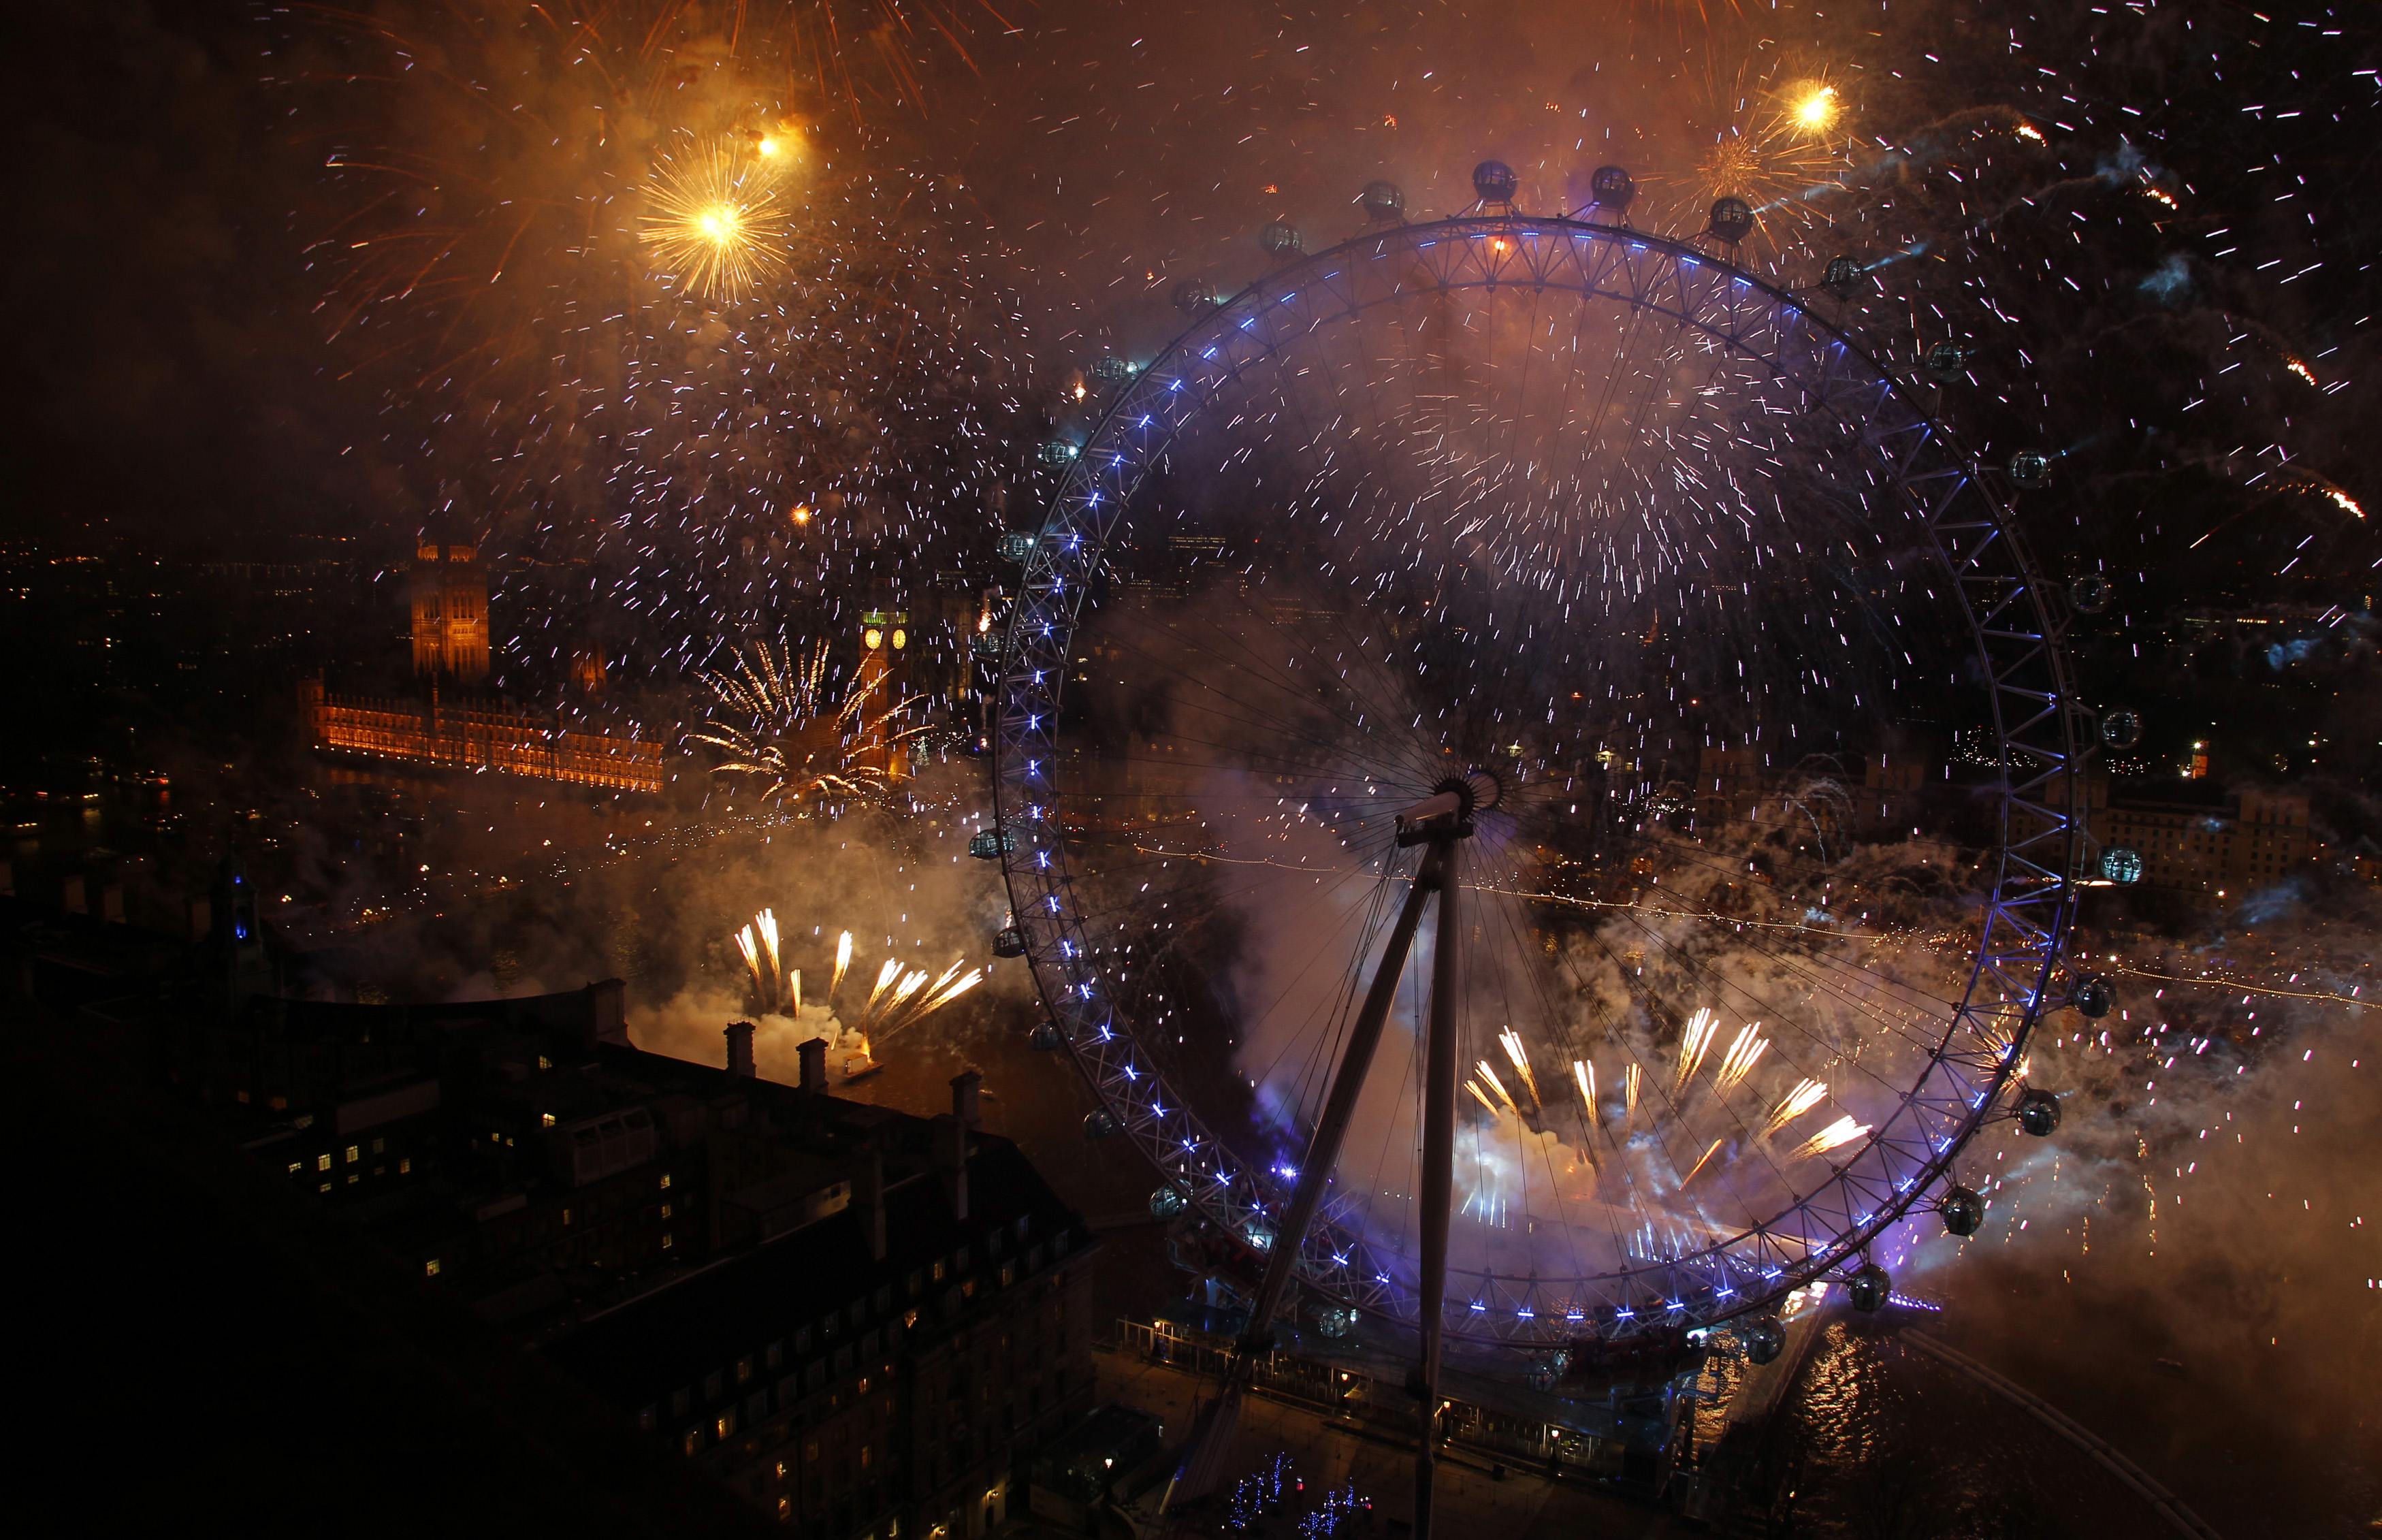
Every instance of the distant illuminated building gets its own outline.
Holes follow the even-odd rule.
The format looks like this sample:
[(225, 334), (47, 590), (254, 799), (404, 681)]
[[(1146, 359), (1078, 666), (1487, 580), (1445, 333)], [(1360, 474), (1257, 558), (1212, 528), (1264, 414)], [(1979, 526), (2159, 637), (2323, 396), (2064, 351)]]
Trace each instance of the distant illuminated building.
[(486, 573), (474, 545), (424, 538), (419, 545), (410, 578), (414, 671), (418, 676), (450, 679), (468, 685), (484, 682), (489, 673), (489, 629)]
[(2122, 845), (2138, 851), (2143, 863), (2143, 886), (2206, 904), (2236, 901), (2300, 874), (2317, 849), (2309, 827), (2309, 799), (2296, 793), (2248, 790), (2230, 797), (2204, 780), (2202, 785), (2181, 786), (2173, 782), (2146, 782), (2109, 794), (2106, 807), (2093, 815), (2093, 834), (2106, 845)]
[[(666, 780), (663, 745), (628, 733), (570, 728), (553, 712), (534, 712), (470, 687), (485, 684), (490, 672), (490, 631), (486, 571), (473, 544), (427, 536), (419, 542), (409, 577), (414, 674), (428, 687), (423, 696), (366, 696), (330, 692), (320, 675), (301, 682), (299, 701), (317, 752), (422, 766), (504, 773), (618, 791), (659, 792)], [(604, 658), (589, 650), (573, 656), (571, 679), (583, 698), (601, 695), (606, 672)]]
[(663, 745), (659, 742), (605, 733), (565, 730), (553, 716), (532, 713), (486, 697), (443, 700), (435, 686), (427, 698), (330, 694), (319, 675), (300, 684), (301, 703), (316, 749), (328, 753), (460, 770), (493, 771), (613, 790), (659, 793), (666, 780)]

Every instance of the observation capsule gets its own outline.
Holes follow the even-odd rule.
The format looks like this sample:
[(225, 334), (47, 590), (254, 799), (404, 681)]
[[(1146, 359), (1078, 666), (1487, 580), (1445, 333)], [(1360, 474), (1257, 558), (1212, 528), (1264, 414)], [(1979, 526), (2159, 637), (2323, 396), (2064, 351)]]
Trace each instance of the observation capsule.
[(1062, 439), (1052, 439), (1041, 445), (1038, 453), (1043, 464), (1055, 468), (1065, 466), (1074, 461), (1080, 452), (1078, 446)]
[(1483, 203), (1512, 203), (1517, 184), (1516, 175), (1509, 166), (1498, 160), (1491, 159), (1480, 163), (1473, 168), (1471, 179), (1477, 198)]
[(1095, 1141), (1110, 1138), (1121, 1131), (1121, 1125), (1112, 1113), (1104, 1107), (1094, 1109), (1086, 1115), (1083, 1124), (1086, 1139)]
[(2138, 712), (2130, 708), (2119, 707), (2105, 711), (2100, 720), (2100, 732), (2102, 742), (2110, 748), (2121, 750), (2129, 749), (2140, 743), (2143, 733), (2143, 722)]
[(1709, 231), (1720, 240), (1731, 245), (1739, 244), (1755, 228), (1755, 216), (1750, 206), (1743, 198), (1725, 196), (1715, 201), (1710, 208)]
[(1956, 1237), (1966, 1238), (1975, 1235), (1982, 1226), (1985, 1214), (1985, 1201), (1978, 1192), (1964, 1186), (1955, 1185), (1945, 1192), (1940, 1207), (1943, 1222), (1947, 1232)]
[(1942, 341), (1930, 346), (1924, 357), (1923, 367), (1928, 375), (1939, 383), (1950, 383), (1962, 377), (1970, 350), (1951, 341)]
[(970, 837), (968, 852), (972, 857), (987, 860), (995, 860), (1014, 850), (1014, 840), (1004, 832), (997, 829), (980, 831)]
[(2098, 615), (2107, 610), (2113, 596), (2113, 587), (2106, 578), (2095, 573), (2086, 573), (2076, 578), (2069, 585), (2069, 598), (2071, 607), (2081, 614)]
[(1317, 1310), (1316, 1325), (1320, 1333), (1328, 1338), (1338, 1338), (1346, 1337), (1356, 1324), (1357, 1312), (1351, 1307), (1328, 1305)]
[(1089, 372), (1095, 379), (1111, 383), (1130, 378), (1136, 371), (1128, 361), (1112, 353), (1103, 353), (1093, 364)]
[(1063, 1046), (1063, 1038), (1056, 1025), (1047, 1019), (1039, 1023), (1028, 1033), (1028, 1044), (1030, 1048), (1041, 1052), (1055, 1052)]
[(1279, 259), (1295, 255), (1303, 251), (1303, 240), (1295, 227), (1284, 220), (1271, 220), (1261, 228), (1258, 239), (1260, 248), (1270, 255)]
[(1169, 1184), (1153, 1189), (1148, 1201), (1148, 1210), (1153, 1217), (1160, 1220), (1171, 1219), (1183, 1213), (1187, 1206), (1187, 1201), (1180, 1190)]
[(1025, 955), (1026, 942), (1022, 930), (1013, 926), (997, 930), (992, 945), (993, 954), (996, 957), (1012, 958)]
[(1038, 536), (1034, 532), (1008, 531), (1000, 536), (997, 542), (998, 554), (1005, 560), (1022, 565), (1030, 561), (1038, 543)]
[(1777, 1360), (1783, 1352), (1785, 1345), (1784, 1328), (1774, 1317), (1764, 1315), (1752, 1318), (1737, 1325), (1737, 1333), (1749, 1361), (1757, 1365), (1768, 1364)]
[(1387, 224), (1402, 220), (1405, 207), (1404, 194), (1398, 185), (1384, 179), (1376, 179), (1366, 184), (1357, 201), (1369, 222)]
[(997, 663), (1003, 654), (1003, 642), (1001, 636), (991, 632), (979, 632), (971, 638), (970, 650), (974, 659), (980, 662)]
[(2016, 1117), (2021, 1129), (2030, 1136), (2039, 1138), (2048, 1137), (2057, 1129), (2061, 1117), (2059, 1102), (2050, 1090), (2030, 1087), (2020, 1092), (2016, 1104)]
[(1625, 213), (1635, 197), (1635, 181), (1626, 168), (1615, 164), (1597, 166), (1591, 175), (1590, 185), (1592, 206), (1601, 207), (1619, 216)]
[(2048, 485), (2051, 474), (2050, 457), (2039, 450), (2020, 450), (2012, 455), (2008, 462), (2007, 471), (2013, 487), (2026, 490), (2039, 489)]
[(1865, 288), (1868, 275), (1860, 264), (1851, 256), (1840, 255), (1830, 259), (1824, 269), (1821, 287), (1840, 301), (1849, 302)]
[(2115, 996), (2113, 984), (2106, 976), (2096, 973), (2086, 975), (2077, 979), (2070, 990), (2069, 1002), (2081, 1015), (2090, 1019), (2099, 1019), (2106, 1016), (2113, 1006)]
[(1187, 278), (1178, 283), (1173, 291), (1172, 303), (1182, 314), (1194, 318), (1219, 305), (1221, 302), (1213, 284), (1204, 279)]
[(2144, 872), (2144, 862), (2139, 852), (2131, 847), (2123, 845), (2113, 845), (2103, 851), (2100, 863), (2101, 875), (2106, 881), (2118, 885), (2131, 885), (2140, 881)]
[(1875, 1312), (1887, 1302), (1893, 1290), (1891, 1277), (1886, 1270), (1872, 1263), (1865, 1265), (1848, 1279), (1847, 1285), (1848, 1302), (1854, 1310), (1865, 1312)]

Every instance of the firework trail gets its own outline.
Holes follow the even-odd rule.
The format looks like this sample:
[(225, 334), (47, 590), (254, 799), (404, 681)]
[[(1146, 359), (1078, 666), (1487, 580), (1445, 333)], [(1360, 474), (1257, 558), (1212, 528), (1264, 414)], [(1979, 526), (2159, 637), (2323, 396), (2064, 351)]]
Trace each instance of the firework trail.
[(1501, 1030), (1500, 1041), (1520, 1076), (1534, 1104), (1541, 1104), (1542, 1101), (1521, 1037), (1510, 1028)]
[(1848, 1115), (1840, 1117), (1806, 1140), (1790, 1153), (1789, 1160), (1799, 1160), (1820, 1155), (1859, 1139), (1869, 1131), (1869, 1127)]
[(1716, 1035), (1718, 1023), (1716, 1015), (1707, 1007), (1699, 1007), (1690, 1017), (1684, 1032), (1675, 1076), (1674, 1101), (1678, 1100), (1693, 1078)]
[(1713, 1078), (1713, 1091), (1716, 1096), (1725, 1097), (1750, 1075), (1768, 1047), (1768, 1041), (1760, 1034), (1760, 1023), (1756, 1022), (1743, 1028), (1733, 1041)]
[(1481, 1079), (1494, 1093), (1500, 1102), (1517, 1117), (1522, 1115), (1521, 1109), (1490, 1064), (1485, 1060), (1479, 1060), (1476, 1065)]
[[(841, 1024), (844, 1034), (856, 1038), (863, 1056), (869, 1056), (869, 1043), (927, 1018), (982, 983), (986, 973), (959, 957), (936, 975), (924, 968), (905, 969), (897, 958), (885, 960), (866, 1004), (850, 1023)], [(772, 910), (764, 908), (732, 937), (745, 966), (755, 1012), (800, 1018), (803, 1013), (800, 969), (786, 969), (781, 954), (780, 930)], [(840, 932), (829, 1004), (852, 956), (852, 931)]]
[(1815, 1079), (1806, 1078), (1801, 1080), (1773, 1107), (1766, 1118), (1762, 1132), (1764, 1137), (1774, 1134), (1818, 1104), (1826, 1095), (1826, 1085)]
[(1680, 1186), (1684, 1188), (1694, 1181), (1697, 1177), (1712, 1160), (1713, 1156), (1719, 1152), (1725, 1141), (1725, 1138), (1715, 1138), (1690, 1169), (1681, 1177)]
[(779, 931), (773, 912), (765, 907), (733, 937), (750, 976), (755, 1010), (771, 1014), (783, 1008), (790, 997), (794, 1001), (793, 1013), (799, 1015), (799, 986), (797, 974), (791, 989), (780, 961)]

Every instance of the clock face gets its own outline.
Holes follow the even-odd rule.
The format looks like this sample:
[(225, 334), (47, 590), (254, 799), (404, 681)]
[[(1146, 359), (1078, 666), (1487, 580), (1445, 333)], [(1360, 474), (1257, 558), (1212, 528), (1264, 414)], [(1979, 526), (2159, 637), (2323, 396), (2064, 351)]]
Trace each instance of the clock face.
[(877, 627), (868, 627), (864, 632), (864, 646), (869, 650), (877, 650), (883, 643), (883, 633)]
[(891, 644), (894, 649), (899, 650), (903, 648), (906, 645), (906, 631), (897, 628), (891, 633)]

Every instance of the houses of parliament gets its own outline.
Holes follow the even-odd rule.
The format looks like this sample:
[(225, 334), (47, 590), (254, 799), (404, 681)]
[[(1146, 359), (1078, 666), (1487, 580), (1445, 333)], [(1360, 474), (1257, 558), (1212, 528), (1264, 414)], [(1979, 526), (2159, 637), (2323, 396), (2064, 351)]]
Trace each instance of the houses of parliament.
[[(487, 573), (474, 544), (426, 536), (420, 541), (408, 576), (414, 692), (387, 696), (331, 693), (319, 674), (301, 684), (301, 702), (314, 745), (319, 752), (404, 764), (517, 775), (617, 791), (660, 792), (665, 781), (663, 744), (635, 735), (566, 728), (555, 714), (528, 711), (484, 691), (490, 668)], [(601, 682), (601, 667), (573, 670), (580, 683)]]

